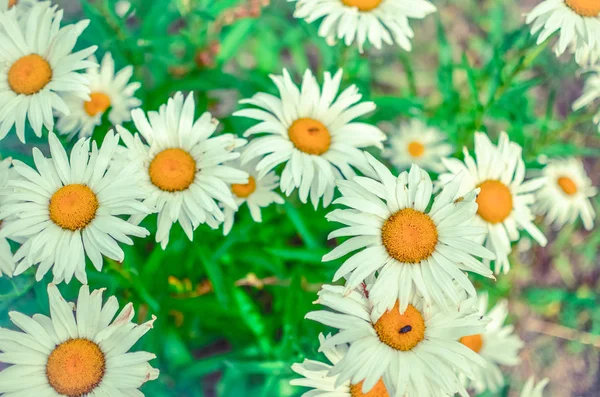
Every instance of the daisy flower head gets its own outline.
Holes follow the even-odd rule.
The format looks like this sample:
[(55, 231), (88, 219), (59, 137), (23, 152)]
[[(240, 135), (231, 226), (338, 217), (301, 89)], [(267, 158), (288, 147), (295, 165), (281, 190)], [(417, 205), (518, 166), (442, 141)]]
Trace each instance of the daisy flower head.
[(488, 390), (495, 393), (504, 383), (504, 378), (500, 366), (516, 366), (520, 361), (518, 354), (524, 343), (514, 332), (514, 326), (504, 324), (508, 315), (508, 302), (504, 300), (499, 301), (493, 308), (488, 311), (488, 293), (483, 293), (478, 296), (478, 313), (482, 316), (486, 316), (492, 320), (486, 327), (483, 333), (465, 336), (458, 340), (463, 344), (481, 356), (487, 363), (484, 367), (475, 368), (475, 377), (473, 381), (466, 381), (467, 385), (472, 385), (478, 394)]
[[(95, 128), (101, 124), (104, 113), (108, 111), (108, 119), (114, 126), (131, 120), (131, 110), (140, 106), (142, 102), (134, 96), (141, 85), (138, 81), (129, 83), (133, 73), (133, 66), (127, 66), (116, 73), (115, 68), (115, 63), (111, 53), (106, 53), (100, 64), (100, 68), (89, 68), (86, 75), (89, 80), (89, 87), (91, 91), (88, 101), (76, 95), (68, 95), (64, 99), (71, 111), (69, 115), (59, 115), (57, 127), (61, 134), (68, 135), (70, 139), (78, 133), (80, 138), (91, 136)], [(90, 60), (96, 64), (96, 59), (93, 55)]]
[(391, 397), (415, 396), (424, 397), (460, 394), (464, 397), (468, 395), (456, 372), (458, 370), (473, 377), (475, 367), (484, 365), (484, 359), (458, 341), (461, 337), (483, 332), (488, 319), (481, 317), (474, 308), (474, 304), (468, 300), (449, 310), (442, 310), (435, 305), (426, 305), (419, 295), (413, 294), (404, 302), (407, 307), (403, 314), (399, 308), (402, 304), (397, 301), (389, 311), (378, 312), (371, 303), (368, 287), (362, 291), (357, 290), (345, 291), (344, 287), (325, 285), (319, 294), (318, 303), (332, 309), (309, 312), (306, 318), (340, 330), (335, 335), (321, 342), (320, 352), (339, 345), (349, 344), (348, 350), (329, 372), (329, 376), (337, 376), (335, 382), (337, 386), (349, 381), (352, 388), (362, 382), (360, 392), (366, 395), (381, 381)]
[(531, 31), (533, 35), (540, 33), (536, 43), (541, 44), (559, 30), (559, 39), (554, 51), (559, 55), (563, 54), (569, 46), (574, 46), (576, 50), (589, 46), (593, 48), (600, 48), (600, 3), (596, 0), (543, 0), (526, 16), (526, 23), (532, 25)]
[(580, 216), (586, 229), (590, 231), (593, 227), (595, 214), (590, 198), (596, 195), (597, 191), (586, 173), (582, 162), (574, 158), (550, 160), (543, 170), (543, 175), (547, 183), (536, 193), (536, 207), (541, 214), (545, 214), (546, 224), (553, 224), (558, 230), (567, 223), (573, 223)]
[(35, 134), (40, 137), (44, 125), (50, 132), (54, 125), (53, 110), (60, 114), (70, 114), (70, 109), (61, 96), (69, 93), (89, 101), (88, 79), (79, 70), (96, 66), (95, 62), (86, 59), (96, 50), (96, 46), (73, 52), (78, 37), (89, 24), (89, 20), (84, 20), (72, 25), (60, 27), (63, 11), (46, 1), (35, 4), (22, 23), (19, 23), (16, 10), (12, 9), (5, 13), (0, 13), (0, 64), (0, 139), (3, 139), (14, 125), (20, 141), (25, 142), (25, 124), (27, 119)]
[(90, 147), (90, 139), (81, 139), (74, 146), (69, 157), (55, 134), (49, 133), (50, 158), (46, 158), (37, 147), (33, 149), (34, 169), (19, 161), (12, 161), (16, 177), (8, 181), (1, 193), (0, 220), (9, 218), (11, 222), (0, 230), (0, 238), (23, 239), (23, 244), (14, 255), (17, 265), (14, 275), (18, 275), (34, 265), (38, 265), (36, 276), (38, 282), (52, 268), (55, 283), (68, 282), (75, 276), (82, 284), (87, 282), (85, 267), (87, 256), (99, 272), (103, 267), (103, 255), (118, 262), (124, 260), (124, 253), (117, 242), (132, 245), (134, 241), (128, 236), (145, 237), (149, 234), (146, 229), (130, 224), (119, 217), (141, 214), (146, 215), (151, 212), (140, 200), (145, 197), (145, 192), (141, 189), (136, 167), (132, 165), (113, 167), (112, 160), (118, 147), (119, 137), (109, 131), (99, 149), (94, 141)]
[(441, 163), (441, 158), (449, 156), (453, 151), (452, 146), (447, 143), (445, 135), (437, 128), (428, 126), (421, 120), (414, 118), (407, 122), (403, 122), (400, 127), (394, 130), (389, 139), (390, 147), (383, 151), (383, 155), (399, 170), (404, 170), (409, 168), (413, 163), (425, 169), (438, 172), (444, 169)]
[(383, 43), (390, 45), (395, 43), (408, 52), (412, 49), (411, 39), (415, 36), (409, 24), (409, 19), (422, 19), (438, 9), (428, 0), (399, 1), (395, 0), (287, 0), (291, 2), (297, 1), (294, 17), (305, 19), (309, 24), (323, 18), (319, 30), (319, 36), (326, 38), (330, 42), (334, 42), (339, 39), (349, 46), (356, 42), (360, 52), (363, 52), (365, 42), (370, 42), (375, 48), (380, 49)]
[(391, 310), (399, 298), (401, 314), (405, 312), (409, 296), (415, 291), (422, 295), (428, 304), (433, 302), (442, 307), (462, 302), (461, 293), (466, 290), (471, 297), (476, 295), (475, 289), (464, 272), (469, 271), (493, 278), (491, 270), (475, 257), (493, 259), (495, 255), (471, 238), (485, 236), (486, 229), (470, 225), (477, 210), (476, 190), (465, 193), (460, 200), (455, 197), (461, 183), (460, 176), (452, 181), (432, 200), (433, 183), (427, 173), (414, 164), (409, 171), (396, 177), (382, 164), (369, 154), (364, 154), (377, 177), (373, 179), (366, 177), (357, 177), (349, 181), (337, 181), (342, 197), (334, 201), (349, 208), (335, 210), (327, 215), (327, 219), (346, 225), (328, 235), (330, 239), (341, 237), (351, 237), (322, 258), (326, 261), (334, 260), (354, 251), (358, 251), (350, 256), (335, 273), (334, 281), (345, 277), (347, 291), (357, 287), (374, 272), (380, 272), (370, 291), (370, 299), (379, 311)]
[(48, 289), (50, 317), (39, 314), (30, 317), (15, 311), (9, 313), (10, 319), (22, 332), (0, 328), (1, 362), (11, 365), (0, 372), (0, 394), (7, 396), (136, 396), (144, 395), (138, 390), (145, 382), (157, 379), (159, 371), (150, 366), (149, 361), (157, 357), (153, 354), (141, 351), (129, 352), (133, 345), (152, 328), (156, 317), (140, 325), (131, 322), (135, 313), (131, 303), (127, 304), (115, 319), (119, 307), (116, 297), (111, 297), (103, 304), (103, 289), (90, 292), (87, 285), (81, 286), (76, 305), (67, 302), (54, 284), (49, 284)]
[[(158, 211), (156, 241), (160, 243), (163, 249), (168, 245), (171, 227), (175, 223), (179, 223), (190, 240), (193, 240), (193, 232), (201, 224), (205, 223), (215, 230), (226, 218), (219, 205), (237, 211), (237, 205), (230, 187), (231, 184), (244, 184), (248, 182), (248, 173), (223, 164), (240, 156), (236, 149), (245, 145), (246, 141), (232, 134), (223, 134), (213, 137), (219, 122), (206, 111), (199, 119), (195, 120), (195, 104), (193, 92), (185, 98), (180, 91), (156, 112), (148, 112), (148, 116), (139, 108), (132, 111), (132, 118), (138, 133), (132, 134), (120, 125), (116, 128), (127, 148), (125, 156), (127, 161), (137, 165), (143, 181), (144, 190), (149, 194), (144, 202)], [(138, 224), (142, 219), (142, 215), (132, 217), (131, 222)]]
[[(11, 278), (15, 268), (15, 263), (9, 242), (5, 237), (0, 237), (0, 278), (5, 274)], [(0, 161), (0, 190), (4, 187), (9, 179), (10, 167), (12, 160), (9, 158)], [(5, 227), (5, 221), (0, 220), (0, 231), (4, 225)], [(2, 196), (0, 196), (0, 204), (2, 201)]]
[(536, 384), (534, 378), (535, 377), (530, 377), (524, 386), (521, 392), (520, 397), (543, 397), (543, 391), (546, 386), (549, 382), (548, 377), (542, 380)]
[(362, 171), (369, 168), (360, 149), (372, 146), (382, 148), (381, 142), (386, 139), (385, 134), (373, 125), (352, 121), (374, 110), (376, 105), (372, 102), (360, 102), (362, 97), (354, 84), (338, 95), (342, 76), (342, 69), (333, 76), (326, 72), (322, 89), (309, 69), (305, 72), (301, 88), (295, 85), (288, 72), (284, 69), (283, 76), (270, 76), (280, 92), (279, 97), (261, 92), (241, 103), (257, 106), (238, 111), (234, 115), (261, 121), (246, 131), (244, 135), (267, 134), (252, 140), (240, 158), (244, 164), (256, 158), (262, 158), (257, 165), (258, 176), (262, 177), (281, 163), (285, 163), (280, 182), (280, 188), (288, 196), (297, 188), (301, 202), (306, 203), (309, 197), (315, 209), (322, 196), (324, 208), (328, 206), (334, 197), (335, 179), (355, 177), (355, 168)]
[(600, 98), (600, 64), (586, 70), (586, 79), (582, 95), (573, 104), (573, 110), (576, 111), (582, 109), (595, 103), (598, 105), (598, 110), (594, 119), (594, 123), (598, 126), (598, 130), (600, 133), (600, 104), (598, 103)]
[[(548, 240), (533, 222), (534, 218), (532, 207), (535, 200), (534, 192), (543, 186), (545, 182), (544, 178), (540, 178), (524, 181), (526, 169), (522, 156), (522, 148), (517, 144), (510, 141), (506, 133), (502, 131), (498, 145), (494, 145), (485, 133), (475, 133), (475, 157), (474, 159), (464, 147), (464, 162), (454, 158), (444, 158), (442, 161), (447, 171), (439, 176), (439, 183), (442, 187), (451, 181), (459, 174), (465, 175), (457, 194), (457, 198), (476, 188), (480, 190), (476, 200), (477, 206), (477, 215), (474, 220), (475, 225), (487, 228), (488, 232), (484, 245), (496, 254), (495, 273), (508, 272), (510, 265), (508, 257), (511, 251), (511, 242), (519, 240), (521, 230), (527, 231), (540, 245), (545, 246)], [(489, 259), (485, 262), (489, 266)]]
[[(245, 165), (241, 165), (240, 159), (237, 159), (227, 164), (236, 169), (240, 169), (249, 175), (247, 182), (243, 183), (232, 184), (231, 189), (236, 203), (239, 209), (245, 202), (253, 220), (258, 223), (262, 222), (261, 208), (267, 207), (273, 203), (283, 204), (284, 200), (279, 194), (274, 191), (279, 185), (279, 178), (273, 171), (260, 178), (256, 169), (259, 159), (255, 159)], [(229, 233), (233, 225), (236, 210), (230, 207), (223, 208), (225, 218), (223, 226), (225, 236)]]

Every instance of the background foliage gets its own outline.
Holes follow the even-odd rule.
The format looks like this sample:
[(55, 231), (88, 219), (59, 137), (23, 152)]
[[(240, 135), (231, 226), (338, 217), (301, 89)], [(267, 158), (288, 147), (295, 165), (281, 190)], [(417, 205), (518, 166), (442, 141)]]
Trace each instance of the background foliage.
[[(318, 75), (344, 67), (344, 85), (357, 84), (365, 98), (377, 103), (377, 110), (366, 121), (374, 123), (420, 117), (445, 131), (460, 158), (462, 145), (472, 147), (473, 131), (484, 130), (494, 139), (503, 128), (524, 148), (525, 162), (533, 169), (540, 168), (538, 156), (582, 156), (596, 186), (600, 181), (600, 141), (587, 112), (573, 113), (569, 105), (579, 96), (582, 84), (573, 61), (555, 59), (549, 42), (537, 47), (523, 23), (522, 13), (537, 4), (535, 0), (451, 0), (435, 2), (441, 12), (413, 24), (416, 34), (412, 54), (393, 47), (360, 55), (354, 47), (329, 46), (317, 34), (317, 27), (292, 18), (293, 4), (278, 0), (198, 0), (132, 0), (132, 12), (118, 17), (116, 0), (58, 1), (70, 22), (86, 17), (92, 20), (79, 45), (99, 44), (98, 56), (111, 50), (120, 68), (130, 63), (135, 67), (134, 79), (144, 83), (138, 94), (146, 111), (156, 109), (178, 90), (197, 92), (198, 114), (208, 108), (222, 123), (222, 130), (241, 134), (250, 122), (231, 116), (239, 99), (275, 89), (268, 76), (287, 68), (297, 79), (307, 67)], [(107, 287), (106, 296), (116, 294), (121, 303), (134, 302), (139, 323), (157, 314), (155, 329), (140, 342), (139, 348), (157, 354), (161, 377), (141, 388), (147, 396), (293, 396), (304, 390), (289, 386), (290, 364), (306, 357), (317, 358), (317, 334), (324, 328), (304, 318), (322, 282), (329, 282), (340, 263), (321, 263), (321, 256), (331, 248), (325, 237), (335, 227), (324, 220), (325, 210), (315, 210), (292, 196), (285, 205), (266, 208), (263, 223), (255, 225), (244, 207), (229, 237), (201, 225), (191, 244), (177, 225), (165, 252), (149, 238), (126, 248), (125, 263), (106, 262), (103, 272), (88, 272), (91, 288)], [(510, 300), (511, 320), (527, 344), (522, 353), (523, 365), (507, 373), (509, 386), (500, 395), (514, 393), (529, 375), (551, 378), (547, 396), (594, 396), (600, 388), (599, 364), (600, 324), (598, 247), (600, 230), (586, 232), (577, 224), (555, 231), (544, 229), (552, 243), (544, 249), (523, 239), (511, 257), (512, 271), (495, 283), (476, 278), (477, 286), (490, 292), (493, 301), (504, 296)], [(51, 277), (35, 284), (32, 271), (13, 279), (0, 278), (0, 325), (8, 326), (8, 310), (49, 313), (45, 288)], [(31, 144), (45, 148), (46, 138), (30, 139), (26, 147), (11, 136), (0, 144), (0, 154), (30, 162)], [(62, 293), (74, 300), (78, 289), (77, 280), (61, 287)], [(93, 134), (98, 141), (111, 127), (107, 121)], [(153, 233), (157, 219), (151, 216), (144, 224)]]

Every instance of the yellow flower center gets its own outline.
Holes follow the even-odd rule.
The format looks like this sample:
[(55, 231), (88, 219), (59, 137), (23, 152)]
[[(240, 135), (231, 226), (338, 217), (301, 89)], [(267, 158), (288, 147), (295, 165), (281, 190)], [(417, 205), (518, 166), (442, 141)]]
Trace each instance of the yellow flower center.
[(488, 180), (477, 186), (481, 189), (476, 201), (478, 205), (478, 209), (477, 213), (486, 221), (493, 224), (503, 222), (511, 213), (513, 209), (513, 200), (512, 195), (508, 187), (500, 181), (494, 180)]
[(178, 148), (173, 148), (164, 150), (155, 156), (149, 167), (149, 174), (152, 183), (160, 189), (164, 191), (173, 192), (181, 191), (185, 190), (194, 182), (196, 173), (196, 162), (188, 152)]
[(374, 9), (378, 7), (383, 0), (342, 0), (342, 3), (349, 7), (356, 7), (361, 11), (369, 11)]
[(297, 149), (308, 154), (320, 155), (328, 151), (331, 143), (331, 136), (326, 126), (320, 122), (316, 120), (308, 118), (302, 118), (297, 120), (289, 127), (288, 134), (291, 141)]
[(233, 193), (238, 197), (241, 198), (246, 198), (250, 196), (256, 189), (256, 183), (255, 179), (251, 176), (250, 175), (248, 183), (244, 184), (232, 184), (231, 188)]
[(46, 366), (46, 375), (49, 383), (58, 394), (73, 397), (78, 397), (87, 395), (93, 391), (101, 382), (105, 373), (106, 360), (103, 353), (97, 344), (86, 339), (71, 339), (57, 346), (49, 356)]
[(362, 390), (363, 381), (356, 384), (351, 385), (350, 389), (350, 393), (351, 397), (389, 397), (387, 390), (381, 378), (369, 392), (363, 393)]
[(480, 351), (483, 345), (483, 339), (481, 335), (482, 334), (474, 334), (476, 335), (471, 335), (462, 337), (459, 341), (464, 345), (473, 351), (477, 353)]
[(562, 190), (563, 190), (565, 194), (569, 195), (573, 195), (578, 192), (577, 186), (571, 178), (564, 176), (558, 178), (557, 183)]
[(422, 143), (415, 141), (409, 143), (408, 147), (408, 151), (411, 156), (416, 158), (420, 157), (424, 154), (425, 148), (425, 147)]
[(586, 17), (598, 17), (600, 14), (600, 1), (596, 0), (565, 0), (565, 4), (575, 12), (581, 16)]
[(8, 0), (8, 7), (9, 9), (16, 5), (18, 1), (19, 0)]
[(412, 305), (409, 305), (403, 315), (399, 313), (399, 302), (396, 301), (395, 306), (381, 316), (374, 326), (376, 333), (381, 341), (396, 350), (407, 351), (412, 349), (424, 339), (426, 327), (424, 320), (420, 312)]
[(84, 108), (86, 112), (89, 116), (93, 117), (100, 113), (104, 113), (111, 105), (111, 101), (108, 95), (99, 92), (95, 92), (90, 94), (90, 101), (84, 102)]
[(54, 193), (50, 200), (49, 207), (50, 218), (55, 224), (64, 229), (74, 231), (82, 229), (91, 223), (95, 217), (99, 205), (97, 197), (89, 187), (81, 184), (71, 184), (63, 187)]
[(411, 208), (407, 208), (397, 212), (387, 219), (382, 228), (382, 238), (383, 244), (390, 256), (399, 261), (405, 263), (418, 263), (426, 259), (434, 252), (438, 239), (438, 234), (436, 226), (430, 217), (424, 213)]
[(13, 64), (9, 70), (8, 75), (8, 83), (12, 91), (18, 94), (28, 95), (32, 95), (37, 93), (41, 90), (51, 81), (53, 73), (49, 63), (39, 55), (35, 54), (31, 54), (22, 57)]

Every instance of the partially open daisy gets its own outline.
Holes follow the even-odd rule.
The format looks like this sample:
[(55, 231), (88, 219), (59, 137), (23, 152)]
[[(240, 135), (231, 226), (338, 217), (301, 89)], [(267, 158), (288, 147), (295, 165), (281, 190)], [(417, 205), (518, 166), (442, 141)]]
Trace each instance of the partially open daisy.
[(427, 126), (424, 122), (418, 119), (412, 119), (408, 122), (402, 123), (399, 128), (395, 129), (389, 139), (390, 147), (383, 152), (384, 156), (399, 170), (405, 170), (410, 168), (411, 164), (415, 164), (422, 168), (437, 172), (444, 170), (441, 162), (441, 158), (449, 156), (453, 150), (451, 145), (447, 143), (445, 135), (440, 132), (437, 128)]
[(376, 127), (353, 120), (375, 109), (374, 102), (360, 102), (361, 96), (354, 84), (337, 96), (342, 76), (341, 69), (333, 77), (326, 72), (322, 90), (310, 70), (306, 71), (300, 89), (295, 85), (288, 72), (284, 69), (283, 76), (270, 76), (280, 91), (280, 98), (264, 93), (258, 93), (252, 98), (241, 102), (261, 108), (250, 108), (237, 111), (234, 115), (262, 121), (246, 131), (245, 136), (264, 133), (269, 135), (252, 140), (241, 157), (243, 165), (254, 158), (263, 158), (256, 167), (260, 178), (281, 163), (286, 163), (281, 176), (280, 188), (288, 196), (298, 187), (301, 202), (307, 203), (308, 196), (316, 208), (322, 196), (324, 208), (330, 204), (334, 194), (335, 180), (343, 177), (350, 178), (355, 175), (354, 167), (362, 171), (368, 167), (360, 149), (371, 146), (382, 147), (381, 143), (385, 138), (385, 134)]
[[(60, 116), (56, 126), (61, 134), (68, 134), (70, 138), (77, 134), (81, 137), (91, 136), (96, 126), (100, 125), (103, 116), (108, 110), (108, 120), (115, 126), (131, 119), (130, 114), (131, 110), (141, 105), (141, 101), (134, 96), (141, 84), (137, 82), (129, 82), (133, 73), (133, 66), (127, 66), (116, 73), (115, 64), (111, 53), (106, 53), (100, 65), (99, 69), (95, 67), (87, 69), (87, 76), (89, 80), (89, 87), (91, 91), (89, 101), (75, 95), (68, 95), (64, 99), (72, 113)], [(91, 60), (96, 64), (96, 59), (92, 55)]]
[(160, 372), (150, 366), (149, 361), (157, 357), (153, 354), (141, 351), (129, 352), (135, 343), (151, 329), (156, 318), (140, 325), (131, 322), (135, 313), (131, 303), (127, 304), (115, 319), (119, 306), (115, 297), (110, 297), (103, 306), (102, 290), (95, 290), (90, 293), (87, 285), (81, 286), (75, 308), (63, 298), (55, 285), (49, 284), (48, 289), (50, 317), (38, 313), (31, 318), (18, 312), (9, 312), (10, 320), (24, 332), (0, 328), (0, 362), (12, 365), (0, 372), (0, 394), (7, 396), (62, 396), (71, 397), (94, 396), (139, 396), (143, 395), (138, 389), (146, 382), (157, 378)]
[(553, 224), (558, 229), (566, 224), (575, 222), (577, 217), (581, 217), (584, 226), (588, 231), (593, 228), (595, 213), (590, 198), (596, 195), (597, 191), (588, 177), (581, 161), (574, 158), (562, 159), (550, 160), (543, 170), (543, 175), (547, 182), (536, 194), (536, 207), (539, 213), (545, 214), (546, 223)]
[(549, 382), (548, 377), (542, 380), (536, 384), (534, 377), (530, 377), (524, 386), (521, 392), (520, 397), (543, 397), (543, 391), (546, 386)]
[(543, 186), (545, 180), (541, 177), (524, 182), (525, 166), (522, 156), (522, 148), (514, 142), (510, 142), (507, 134), (502, 132), (497, 146), (492, 144), (489, 138), (483, 133), (475, 133), (475, 160), (464, 147), (464, 162), (453, 158), (441, 159), (448, 172), (439, 176), (439, 181), (442, 186), (454, 180), (455, 176), (462, 173), (464, 176), (461, 187), (457, 193), (457, 198), (476, 188), (480, 189), (476, 202), (478, 206), (474, 224), (487, 227), (488, 232), (484, 245), (496, 254), (495, 273), (506, 272), (511, 268), (508, 257), (511, 251), (511, 242), (519, 240), (520, 230), (525, 230), (542, 246), (546, 246), (547, 240), (543, 234), (533, 223), (532, 207), (535, 199), (534, 192)]
[(347, 236), (352, 237), (323, 257), (324, 261), (334, 260), (354, 251), (360, 250), (348, 258), (334, 275), (334, 282), (344, 276), (347, 281), (347, 290), (355, 288), (376, 271), (380, 273), (370, 292), (371, 301), (381, 310), (391, 309), (400, 300), (400, 312), (407, 310), (408, 298), (416, 290), (428, 303), (434, 302), (443, 307), (450, 303), (459, 304), (461, 300), (460, 293), (466, 291), (473, 296), (477, 294), (464, 271), (471, 271), (489, 277), (493, 277), (492, 271), (473, 256), (491, 259), (495, 256), (479, 244), (472, 241), (473, 237), (485, 237), (486, 228), (471, 226), (472, 220), (477, 210), (476, 191), (466, 193), (460, 200), (455, 197), (461, 182), (460, 177), (453, 181), (432, 201), (432, 183), (428, 174), (414, 164), (409, 172), (404, 172), (396, 177), (382, 164), (369, 154), (364, 154), (378, 178), (356, 177), (350, 181), (338, 181), (338, 187), (343, 196), (334, 202), (351, 208), (329, 212), (326, 219), (347, 225), (329, 234), (330, 239)]
[[(226, 165), (246, 172), (249, 176), (246, 183), (231, 184), (231, 189), (236, 203), (239, 209), (245, 203), (247, 206), (252, 218), (256, 222), (262, 222), (261, 208), (267, 207), (273, 203), (283, 204), (284, 200), (279, 194), (273, 191), (279, 186), (279, 178), (274, 172), (270, 172), (261, 178), (260, 178), (256, 169), (259, 159), (255, 159), (245, 165), (241, 165), (240, 159), (236, 159)], [(236, 212), (233, 208), (225, 207), (224, 210), (225, 220), (223, 226), (224, 234), (227, 235), (232, 228)]]
[[(321, 342), (320, 350), (324, 351), (338, 345), (349, 344), (349, 350), (333, 367), (328, 375), (337, 377), (334, 384), (338, 386), (349, 380), (353, 388), (362, 383), (357, 390), (367, 396), (382, 396), (378, 394), (366, 394), (382, 381), (390, 396), (401, 397), (410, 396), (429, 397), (459, 393), (463, 396), (469, 396), (455, 371), (460, 371), (471, 376), (475, 367), (485, 365), (483, 358), (459, 342), (460, 337), (483, 332), (487, 319), (480, 316), (470, 301), (463, 301), (459, 307), (444, 311), (435, 306), (427, 306), (418, 295), (411, 295), (404, 303), (396, 302), (390, 310), (382, 313), (374, 309), (368, 295), (370, 290), (346, 292), (343, 287), (325, 285), (319, 294), (318, 302), (334, 311), (321, 310), (308, 313), (307, 318), (340, 330), (336, 335)], [(404, 313), (399, 310), (399, 306), (408, 306)]]
[(478, 394), (488, 390), (495, 393), (504, 383), (504, 378), (500, 366), (516, 366), (520, 361), (518, 354), (524, 343), (518, 336), (513, 333), (514, 329), (513, 325), (504, 325), (508, 314), (508, 304), (506, 300), (499, 301), (488, 313), (488, 296), (486, 292), (478, 296), (478, 311), (480, 315), (489, 317), (491, 321), (483, 333), (464, 336), (459, 341), (481, 356), (487, 362), (484, 367), (475, 368), (475, 377), (471, 382), (467, 381), (466, 384), (474, 388)]
[[(332, 365), (313, 360), (305, 359), (303, 363), (299, 364), (297, 363), (292, 365), (291, 369), (305, 378), (291, 380), (290, 385), (309, 387), (311, 390), (303, 394), (303, 397), (312, 397), (317, 396), (328, 397), (388, 397), (390, 396), (382, 380), (378, 381), (372, 389), (366, 393), (362, 392), (362, 382), (353, 385), (350, 381), (346, 381), (340, 384), (337, 383), (337, 376), (328, 375), (334, 365), (338, 364), (347, 353), (349, 346), (346, 344), (340, 344), (321, 350)], [(320, 333), (319, 338), (320, 344), (325, 344), (330, 335), (326, 338)]]
[[(0, 278), (4, 274), (11, 277), (15, 268), (15, 263), (9, 242), (5, 237), (0, 237)], [(0, 161), (0, 189), (5, 186), (9, 178), (11, 159), (9, 158)], [(0, 219), (0, 231), (6, 223)], [(0, 206), (4, 198), (0, 195)]]
[(586, 81), (584, 87), (582, 96), (573, 103), (573, 110), (577, 111), (583, 108), (591, 105), (595, 103), (598, 110), (594, 119), (594, 123), (598, 126), (598, 130), (600, 133), (600, 64), (594, 67), (586, 70)]
[(72, 53), (73, 49), (79, 36), (89, 23), (89, 20), (83, 20), (74, 25), (59, 27), (62, 19), (62, 10), (56, 12), (56, 6), (51, 7), (47, 0), (34, 5), (23, 24), (19, 24), (16, 10), (12, 9), (5, 13), (0, 13), (0, 25), (5, 29), (0, 29), (0, 96), (0, 139), (4, 138), (13, 126), (16, 126), (16, 133), (21, 141), (25, 142), (25, 123), (27, 118), (36, 136), (41, 136), (43, 126), (52, 131), (54, 125), (53, 110), (60, 114), (69, 114), (69, 108), (61, 96), (65, 94), (72, 94), (89, 101), (89, 91), (87, 77), (76, 71), (96, 66), (94, 62), (85, 59), (96, 50), (95, 46)]
[(409, 24), (409, 19), (422, 19), (436, 11), (436, 7), (430, 2), (425, 0), (398, 1), (394, 0), (297, 0), (295, 17), (304, 19), (309, 23), (323, 18), (319, 30), (319, 35), (332, 41), (341, 40), (348, 46), (356, 42), (361, 53), (366, 41), (370, 42), (375, 48), (382, 48), (382, 43), (391, 44), (397, 44), (406, 51), (410, 51), (412, 47), (411, 40), (415, 34)]
[[(238, 209), (229, 184), (244, 184), (248, 182), (248, 174), (222, 164), (241, 156), (235, 149), (245, 145), (246, 141), (232, 134), (223, 134), (212, 138), (219, 122), (207, 112), (195, 121), (195, 105), (193, 93), (189, 94), (185, 100), (182, 93), (178, 93), (165, 105), (161, 106), (158, 112), (149, 112), (147, 118), (142, 109), (135, 109), (132, 113), (133, 121), (139, 133), (134, 135), (122, 127), (117, 126), (120, 135), (128, 149), (126, 154), (127, 160), (139, 167), (145, 191), (150, 195), (144, 202), (158, 211), (158, 225), (155, 239), (165, 249), (168, 243), (170, 231), (173, 224), (178, 222), (191, 241), (194, 230), (201, 224), (207, 223), (211, 228), (217, 228), (224, 220), (224, 215), (219, 205), (236, 210)], [(131, 218), (132, 223), (138, 223), (144, 218), (142, 215)]]
[(570, 46), (574, 46), (576, 50), (585, 46), (600, 47), (600, 3), (596, 0), (544, 0), (527, 15), (526, 24), (532, 24), (531, 34), (539, 34), (537, 41), (538, 45), (545, 41), (555, 32), (560, 31), (560, 37), (555, 50), (558, 55), (562, 54)]
[(1, 193), (0, 219), (15, 217), (0, 232), (0, 237), (20, 238), (25, 242), (15, 254), (15, 259), (18, 263), (15, 275), (21, 274), (31, 266), (39, 264), (36, 275), (38, 281), (52, 268), (55, 284), (66, 280), (68, 284), (74, 275), (82, 284), (87, 282), (85, 267), (87, 255), (99, 272), (103, 267), (103, 255), (117, 261), (124, 260), (124, 253), (117, 242), (132, 245), (134, 241), (128, 236), (145, 237), (149, 234), (146, 229), (132, 225), (118, 216), (147, 214), (151, 211), (139, 201), (145, 197), (145, 193), (140, 187), (138, 173), (133, 165), (113, 166), (112, 161), (118, 146), (119, 137), (109, 131), (100, 149), (93, 142), (90, 150), (90, 140), (82, 139), (75, 144), (69, 157), (58, 139), (52, 132), (49, 136), (51, 158), (45, 158), (38, 148), (33, 148), (33, 158), (37, 170), (15, 160), (12, 165), (18, 177), (9, 180)]

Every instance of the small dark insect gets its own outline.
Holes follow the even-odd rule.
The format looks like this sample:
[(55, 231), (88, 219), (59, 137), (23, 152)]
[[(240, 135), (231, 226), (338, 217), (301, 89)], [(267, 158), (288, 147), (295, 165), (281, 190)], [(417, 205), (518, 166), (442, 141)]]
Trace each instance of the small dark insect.
[(407, 325), (403, 327), (402, 327), (399, 332), (402, 334), (404, 334), (410, 332), (412, 330), (412, 326), (408, 325)]

